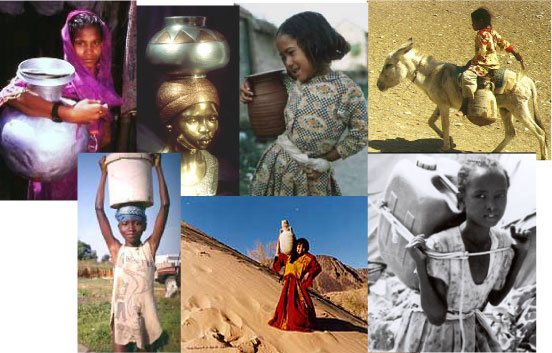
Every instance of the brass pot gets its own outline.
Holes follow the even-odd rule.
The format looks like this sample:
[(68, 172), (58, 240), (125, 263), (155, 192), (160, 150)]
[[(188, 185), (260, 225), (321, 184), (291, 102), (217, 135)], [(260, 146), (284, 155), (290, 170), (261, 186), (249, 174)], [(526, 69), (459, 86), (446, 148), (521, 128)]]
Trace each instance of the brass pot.
[(165, 18), (165, 27), (153, 36), (147, 45), (146, 54), (147, 59), (154, 65), (158, 66), (169, 75), (190, 76), (203, 76), (209, 71), (224, 67), (229, 61), (229, 46), (223, 35), (216, 31), (204, 27), (206, 18), (198, 16), (176, 16)]
[(288, 97), (287, 92), (282, 82), (282, 76), (283, 70), (276, 70), (252, 75), (246, 77), (254, 94), (253, 100), (248, 106), (248, 113), (251, 125), (256, 136), (261, 139), (266, 138), (276, 137), (285, 131), (285, 123), (284, 112)]

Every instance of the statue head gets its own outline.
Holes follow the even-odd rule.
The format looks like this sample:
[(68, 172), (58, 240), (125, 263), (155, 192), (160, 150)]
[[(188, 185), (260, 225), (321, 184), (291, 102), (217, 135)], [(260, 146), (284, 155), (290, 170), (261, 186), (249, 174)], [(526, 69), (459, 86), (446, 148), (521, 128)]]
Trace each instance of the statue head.
[(214, 86), (206, 78), (187, 78), (174, 81), (170, 81), (163, 83), (159, 90), (157, 97), (157, 106), (161, 108), (160, 117), (164, 123), (169, 132), (170, 143), (175, 143), (189, 150), (200, 149), (206, 149), (213, 139), (218, 128), (219, 106), (219, 100), (217, 92)]

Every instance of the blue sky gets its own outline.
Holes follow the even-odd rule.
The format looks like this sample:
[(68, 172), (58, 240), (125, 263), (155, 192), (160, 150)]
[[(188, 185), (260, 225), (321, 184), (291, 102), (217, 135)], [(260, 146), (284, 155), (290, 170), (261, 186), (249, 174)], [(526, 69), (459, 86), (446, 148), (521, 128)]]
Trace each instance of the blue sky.
[(355, 268), (366, 267), (367, 259), (367, 197), (253, 197), (239, 196), (237, 197), (182, 197), (181, 206), (182, 219), (207, 234), (245, 254), (254, 248), (257, 239), (264, 244), (277, 240), (281, 219), (288, 219), (296, 235), (309, 239), (311, 252), (316, 255), (330, 255)]
[[(78, 163), (78, 239), (87, 243), (97, 252), (99, 258), (108, 253), (104, 240), (100, 232), (95, 213), (95, 198), (101, 174), (98, 162), (104, 154), (100, 153), (80, 153)], [(179, 254), (180, 248), (180, 153), (162, 154), (161, 161), (171, 203), (168, 219), (164, 234), (157, 252), (158, 255), (169, 254)], [(152, 168), (153, 178), (154, 205), (146, 209), (146, 213), (148, 221), (148, 227), (143, 234), (142, 239), (149, 237), (158, 211), (159, 199), (159, 190), (155, 171)], [(119, 233), (114, 215), (116, 211), (109, 207), (108, 184), (106, 186), (104, 207), (114, 235), (123, 243), (123, 240)], [(75, 243), (75, 256), (77, 251)]]

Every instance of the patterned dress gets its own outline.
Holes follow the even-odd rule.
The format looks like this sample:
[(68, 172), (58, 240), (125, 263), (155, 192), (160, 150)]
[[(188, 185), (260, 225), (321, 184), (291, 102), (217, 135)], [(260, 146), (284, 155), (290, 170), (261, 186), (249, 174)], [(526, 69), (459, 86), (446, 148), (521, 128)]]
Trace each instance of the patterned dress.
[(134, 342), (140, 348), (145, 348), (153, 343), (160, 337), (162, 330), (157, 313), (153, 291), (155, 265), (149, 242), (137, 247), (121, 246), (118, 253), (114, 273), (114, 280), (112, 298), (111, 317), (115, 344), (124, 345)]
[[(476, 309), (480, 309), (486, 302), (489, 294), (493, 290), (500, 290), (504, 284), (507, 275), (515, 252), (511, 249), (490, 254), (489, 265), (487, 276), (481, 284), (476, 284), (471, 275), (468, 261), (457, 259), (436, 259), (428, 258), (427, 265), (428, 275), (442, 280), (448, 286), (447, 297), (448, 313), (458, 314), (460, 310), (461, 292), (461, 274), (464, 270), (464, 293), (462, 306), (463, 318), (463, 326), (466, 338), (465, 347), (465, 352), (485, 352), (500, 351), (500, 346), (486, 330), (474, 313)], [(441, 326), (432, 325), (428, 320), (426, 315), (418, 305), (414, 304), (412, 308), (403, 317), (396, 339), (395, 352), (460, 352), (462, 347), (462, 337), (459, 319), (447, 319)], [(465, 251), (463, 242), (459, 227), (454, 227), (431, 236), (426, 243), (429, 248), (439, 252), (450, 252)], [(507, 233), (492, 228), (490, 232), (492, 250), (511, 246), (512, 242)]]
[[(343, 159), (360, 151), (367, 143), (367, 106), (361, 89), (345, 74), (337, 72), (330, 72), (324, 75), (317, 76), (304, 83), (292, 80), (289, 76), (284, 75), (284, 82), (288, 95), (288, 99), (284, 114), (286, 125), (285, 134), (296, 147), (311, 158), (317, 158), (336, 148), (339, 155)], [(340, 189), (333, 178), (331, 169), (315, 178), (307, 178), (309, 168), (297, 162), (278, 144), (274, 143), (265, 150), (258, 164), (250, 186), (250, 194), (256, 196), (319, 195), (340, 195)], [(348, 132), (341, 141), (340, 138), (347, 128)]]
[(470, 64), (469, 69), (475, 72), (479, 76), (483, 77), (487, 75), (489, 69), (497, 69), (500, 67), (497, 55), (497, 47), (508, 52), (514, 51), (514, 47), (489, 26), (477, 32), (475, 39), (475, 55)]

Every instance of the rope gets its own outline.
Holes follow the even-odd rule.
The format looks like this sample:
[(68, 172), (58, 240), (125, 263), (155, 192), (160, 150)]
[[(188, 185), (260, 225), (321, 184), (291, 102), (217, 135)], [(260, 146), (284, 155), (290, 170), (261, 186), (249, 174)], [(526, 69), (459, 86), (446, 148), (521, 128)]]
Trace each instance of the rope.
[[(461, 266), (461, 283), (460, 304), (458, 316), (462, 339), (462, 344), (461, 353), (465, 352), (465, 342), (466, 344), (465, 333), (463, 323), (464, 316), (470, 317), (475, 311), (476, 315), (478, 310), (466, 313), (463, 312), (464, 288), (465, 290), (464, 279), (464, 268), (469, 257), (488, 255), (504, 251), (511, 249), (511, 247), (504, 247), (502, 248), (480, 252), (471, 252), (464, 251), (444, 253), (424, 249), (424, 251), (428, 257), (440, 260), (447, 260), (458, 259), (462, 261)], [(370, 203), (378, 210), (380, 215), (384, 217), (391, 225), (392, 229), (402, 236), (406, 240), (409, 242), (415, 237), (388, 208), (384, 202), (380, 201), (378, 205), (369, 200)], [(447, 320), (456, 319), (450, 317), (447, 312)], [(483, 314), (479, 313), (478, 317)]]

